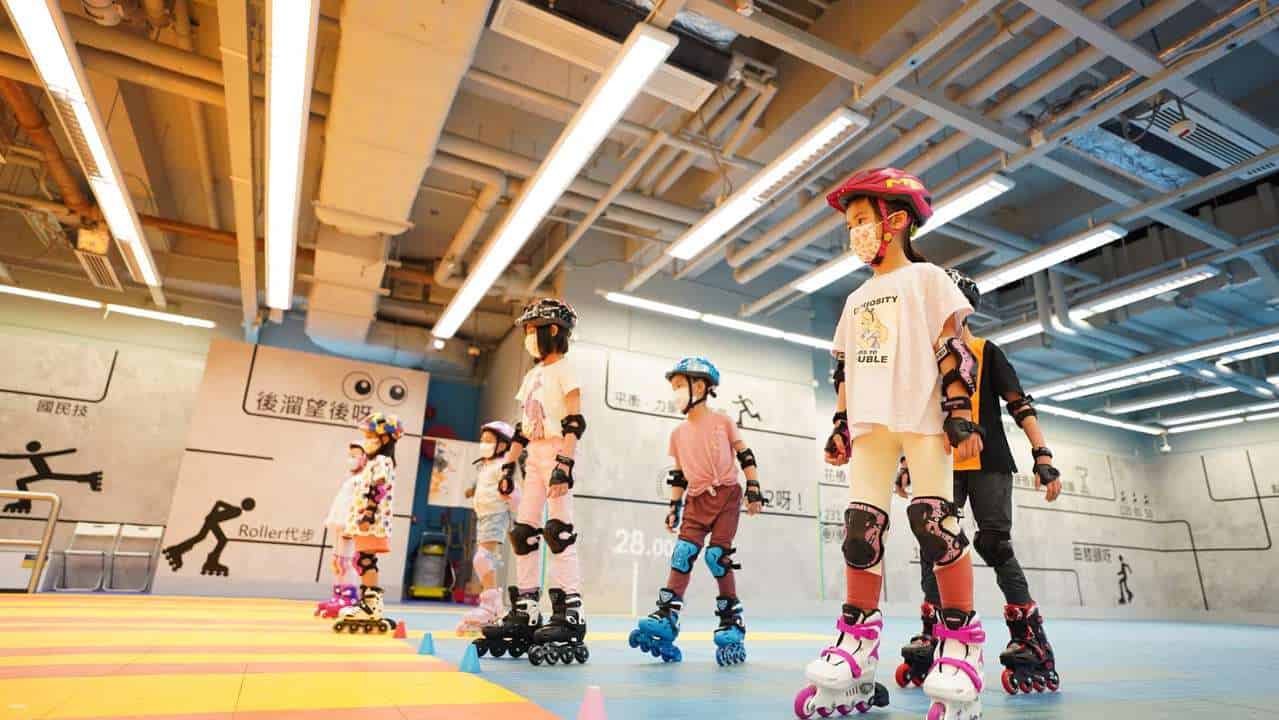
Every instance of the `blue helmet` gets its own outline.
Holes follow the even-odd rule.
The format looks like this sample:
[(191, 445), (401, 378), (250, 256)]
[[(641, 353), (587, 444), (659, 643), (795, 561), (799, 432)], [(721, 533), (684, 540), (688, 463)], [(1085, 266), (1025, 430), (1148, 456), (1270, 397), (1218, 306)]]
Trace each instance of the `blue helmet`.
[(720, 373), (713, 363), (701, 356), (692, 356), (680, 359), (673, 368), (665, 374), (667, 381), (677, 375), (683, 375), (689, 378), (699, 378), (705, 380), (711, 388), (719, 385), (720, 379)]

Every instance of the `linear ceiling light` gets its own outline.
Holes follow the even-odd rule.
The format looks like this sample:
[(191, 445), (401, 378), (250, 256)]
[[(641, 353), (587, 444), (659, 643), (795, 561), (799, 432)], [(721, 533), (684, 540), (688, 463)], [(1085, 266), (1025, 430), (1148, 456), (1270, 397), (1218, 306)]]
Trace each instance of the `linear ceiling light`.
[(1188, 402), (1193, 400), (1224, 395), (1239, 392), (1235, 387), (1213, 387), (1190, 392), (1168, 395), (1135, 402), (1115, 405), (1105, 408), (1106, 413), (1115, 415), (1126, 414)]
[(1269, 355), (1279, 353), (1279, 344), (1268, 346), (1231, 354), (1220, 358), (1217, 362), (1218, 365), (1227, 365), (1241, 361)]
[(867, 118), (851, 110), (840, 107), (774, 160), (727, 199), (707, 214), (666, 250), (667, 254), (679, 259), (688, 260), (694, 257), (771, 200), (810, 169), (863, 130), (869, 123)]
[(663, 64), (679, 41), (674, 35), (642, 23), (637, 25), (613, 62), (601, 75), (591, 92), (565, 128), (556, 143), (509, 210), (483, 252), (480, 259), (450, 302), (431, 333), (446, 339), (452, 336), (543, 220), (547, 213), (577, 175), (656, 70)]
[(1243, 423), (1245, 420), (1241, 417), (1233, 417), (1225, 419), (1210, 421), (1186, 425), (1170, 428), (1167, 432), (1171, 434), (1176, 434), (1231, 425)]
[(1083, 320), (1098, 314), (1129, 305), (1191, 285), (1216, 276), (1219, 272), (1213, 267), (1197, 267), (1168, 276), (1163, 276), (1151, 282), (1093, 299), (1079, 304), (1070, 314), (1074, 320)]
[(1161, 424), (1169, 426), (1181, 425), (1219, 418), (1279, 409), (1279, 402), (1268, 402), (1245, 405), (1221, 410), (1164, 418), (1157, 421)]
[(57, 0), (3, 0), (52, 101), (53, 107), (64, 128), (112, 235), (128, 249), (136, 279), (151, 287), (161, 287), (161, 281), (131, 200), (125, 188), (119, 165), (107, 141), (106, 126), (99, 113), (86, 75)]
[(768, 337), (823, 350), (830, 350), (832, 346), (831, 340), (795, 333), (786, 332), (780, 329), (741, 321), (731, 318), (715, 315), (617, 292), (601, 292), (605, 299), (611, 302), (652, 312), (696, 321), (700, 320), (709, 324), (746, 333)]
[(1163, 434), (1164, 430), (1155, 427), (1116, 420), (1102, 416), (1072, 410), (1043, 403), (1035, 403), (1038, 411), (1091, 423), (1124, 429), (1151, 435), (1158, 435)]
[(691, 320), (699, 320), (703, 316), (701, 312), (617, 292), (607, 292), (605, 297), (608, 301), (654, 312), (683, 318)]
[(60, 303), (93, 309), (98, 309), (102, 307), (102, 303), (92, 300), (59, 294), (0, 284), (0, 293), (40, 300)]
[(753, 334), (779, 339), (784, 339), (785, 332), (776, 328), (745, 322), (731, 318), (710, 314), (702, 314), (702, 321), (712, 325), (718, 326)]
[(789, 342), (805, 345), (810, 347), (829, 351), (833, 348), (833, 344), (831, 340), (793, 333), (788, 332), (783, 334), (783, 339)]
[(319, 0), (268, 0), (266, 14), (267, 59), (266, 76), (267, 89), (266, 134), (266, 300), (269, 307), (287, 311), (291, 306), (303, 169), (306, 149), (319, 5)]
[(1252, 422), (1262, 421), (1279, 418), (1279, 412), (1269, 412), (1267, 413), (1255, 414), (1245, 416), (1245, 421)]
[(1182, 374), (1176, 369), (1165, 369), (1146, 374), (1114, 380), (1110, 382), (1086, 386), (1081, 388), (1051, 396), (1053, 400), (1066, 401), (1101, 394), (1138, 385), (1160, 381)]
[(986, 293), (1105, 245), (1126, 235), (1128, 231), (1124, 228), (1113, 223), (1107, 223), (1092, 228), (1073, 237), (1024, 256), (980, 276), (975, 279), (980, 291)]
[(809, 294), (813, 293), (863, 267), (865, 263), (853, 252), (848, 252), (843, 256), (818, 267), (793, 281), (791, 286), (796, 290)]
[(985, 204), (1014, 188), (1015, 184), (1012, 180), (998, 173), (991, 173), (966, 186), (963, 190), (948, 195), (937, 202), (932, 216), (927, 223), (918, 230), (915, 237), (920, 237)]
[(999, 344), (1005, 344), (1043, 333), (1043, 326), (1039, 321), (1035, 320), (1006, 328), (1002, 328), (987, 336), (987, 339)]
[(116, 313), (184, 325), (209, 329), (216, 327), (216, 323), (205, 319), (188, 316), (114, 304), (106, 304), (106, 314)]
[(1231, 343), (1215, 344), (1207, 348), (1197, 350), (1178, 355), (1173, 358), (1173, 362), (1183, 363), (1214, 356), (1221, 355), (1244, 349), (1279, 341), (1279, 332), (1277, 332)]

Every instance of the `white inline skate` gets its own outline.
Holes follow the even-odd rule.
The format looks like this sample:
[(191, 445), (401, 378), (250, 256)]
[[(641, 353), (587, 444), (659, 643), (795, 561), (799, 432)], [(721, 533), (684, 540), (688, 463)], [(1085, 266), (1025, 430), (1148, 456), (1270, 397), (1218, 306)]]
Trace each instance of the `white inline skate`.
[(502, 595), (500, 589), (492, 588), (481, 592), (478, 605), (465, 613), (456, 628), (456, 635), (480, 634), (482, 628), (486, 626), (496, 624), (502, 616)]
[(854, 606), (845, 604), (836, 625), (839, 635), (835, 643), (822, 651), (819, 657), (806, 665), (805, 674), (809, 683), (795, 697), (793, 706), (796, 717), (805, 720), (816, 714), (827, 717), (835, 713), (847, 715), (853, 712), (865, 713), (873, 707), (887, 706), (889, 699), (887, 688), (874, 680), (879, 658), (880, 635), (883, 627), (882, 616), (878, 610), (864, 611)]
[(982, 715), (980, 693), (982, 689), (983, 655), (982, 646), (986, 638), (978, 614), (955, 609), (942, 609), (939, 623), (933, 629), (938, 643), (936, 659), (921, 689), (932, 699), (926, 720), (979, 720)]

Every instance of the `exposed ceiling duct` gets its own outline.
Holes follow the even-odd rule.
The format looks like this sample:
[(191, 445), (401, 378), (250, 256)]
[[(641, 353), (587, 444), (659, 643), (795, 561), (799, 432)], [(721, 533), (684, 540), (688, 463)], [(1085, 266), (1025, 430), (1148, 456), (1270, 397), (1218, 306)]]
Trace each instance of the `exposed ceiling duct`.
[[(488, 13), (489, 2), (470, 0), (463, 2), (401, 3), (344, 2), (341, 17), (342, 32), (334, 77), (334, 89), (325, 132), (324, 166), (315, 211), (321, 226), (316, 236), (316, 255), (305, 332), (318, 343), (358, 344), (365, 340), (377, 311), (387, 259), (388, 238), (411, 228), (410, 215), (460, 83), (470, 65)], [(406, 82), (404, 73), (429, 68), (429, 82)]]

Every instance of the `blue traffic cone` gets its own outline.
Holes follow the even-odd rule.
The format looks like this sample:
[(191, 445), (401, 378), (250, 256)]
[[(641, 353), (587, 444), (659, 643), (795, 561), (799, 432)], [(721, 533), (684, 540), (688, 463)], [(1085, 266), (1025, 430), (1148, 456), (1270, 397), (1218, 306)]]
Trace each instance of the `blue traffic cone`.
[(464, 654), (458, 668), (462, 672), (477, 674), (481, 672), (478, 654), (474, 644), (468, 643)]
[(435, 648), (432, 634), (428, 631), (423, 634), (418, 650), (418, 655), (435, 655)]

